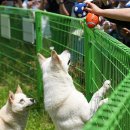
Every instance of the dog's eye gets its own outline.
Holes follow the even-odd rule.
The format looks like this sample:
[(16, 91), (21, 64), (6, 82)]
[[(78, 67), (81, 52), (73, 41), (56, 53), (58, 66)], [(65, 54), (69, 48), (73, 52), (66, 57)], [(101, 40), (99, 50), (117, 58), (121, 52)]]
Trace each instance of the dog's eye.
[(68, 62), (68, 66), (70, 63), (70, 59)]
[(24, 101), (24, 99), (22, 99), (21, 98), (20, 103), (23, 103)]

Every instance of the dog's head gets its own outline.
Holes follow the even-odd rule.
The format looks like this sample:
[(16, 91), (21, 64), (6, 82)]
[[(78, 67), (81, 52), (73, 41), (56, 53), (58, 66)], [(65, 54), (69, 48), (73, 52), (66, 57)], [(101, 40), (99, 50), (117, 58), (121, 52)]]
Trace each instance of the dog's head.
[(69, 51), (65, 50), (66, 51), (63, 51), (59, 56), (55, 50), (52, 50), (51, 53), (51, 57), (47, 58), (46, 58), (42, 55), (39, 53), (38, 54), (38, 59), (42, 69), (43, 73), (50, 72), (59, 71), (63, 71), (67, 73), (68, 73), (68, 69), (70, 64), (70, 59), (71, 55), (70, 55)]
[(17, 89), (15, 93), (15, 95), (11, 90), (9, 93), (9, 99), (8, 100), (11, 107), (11, 109), (14, 113), (18, 113), (21, 112), (26, 111), (28, 107), (32, 106), (35, 102), (36, 101), (32, 98), (28, 98), (23, 92), (19, 85), (18, 85)]

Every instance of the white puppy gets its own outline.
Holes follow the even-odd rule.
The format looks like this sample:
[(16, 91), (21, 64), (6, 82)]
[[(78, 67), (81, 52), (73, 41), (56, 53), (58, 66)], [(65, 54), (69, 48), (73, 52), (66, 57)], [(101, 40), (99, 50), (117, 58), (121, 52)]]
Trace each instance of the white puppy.
[(33, 105), (35, 102), (35, 100), (31, 98), (29, 98), (23, 93), (21, 88), (18, 86), (15, 95), (14, 93), (10, 91), (9, 93), (9, 97), (7, 102), (5, 106), (4, 105), (0, 111), (0, 130), (24, 130), (26, 125), (27, 120), (28, 110), (29, 110), (28, 107)]
[(45, 109), (47, 110), (53, 121), (57, 130), (81, 130), (86, 122), (91, 118), (98, 108), (100, 106), (104, 103), (106, 103), (108, 99), (101, 100), (103, 96), (109, 88), (110, 86), (110, 82), (109, 80), (105, 81), (103, 85), (93, 96), (89, 104), (85, 97), (81, 92), (77, 91), (73, 83), (72, 77), (68, 74), (68, 70), (70, 62), (70, 53), (67, 51), (62, 52), (60, 55), (57, 55), (56, 51), (52, 50), (50, 58), (46, 58), (42, 55), (38, 53), (38, 58), (43, 72), (44, 92), (44, 97)]

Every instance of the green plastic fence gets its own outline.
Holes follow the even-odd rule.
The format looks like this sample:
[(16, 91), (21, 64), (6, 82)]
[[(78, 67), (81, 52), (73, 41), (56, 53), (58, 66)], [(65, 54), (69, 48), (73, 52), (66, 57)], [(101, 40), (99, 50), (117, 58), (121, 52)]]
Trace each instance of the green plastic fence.
[[(36, 27), (38, 31), (37, 32), (37, 51), (43, 53), (43, 55), (47, 57), (50, 56), (50, 51), (51, 53), (50, 46), (52, 49), (52, 47), (59, 53), (66, 49), (70, 51), (72, 55), (72, 63), (71, 67), (70, 72), (74, 80), (75, 84), (79, 90), (85, 93), (85, 77), (84, 59), (84, 36), (83, 25), (82, 27), (83, 22), (82, 19), (71, 18), (69, 17), (56, 14), (38, 11), (36, 13)], [(45, 27), (43, 32), (43, 28), (44, 27), (40, 26), (46, 24), (41, 20), (44, 19), (47, 24), (46, 25), (46, 29)]]
[(4, 84), (4, 86), (13, 86), (11, 87), (15, 89), (15, 88), (19, 83), (21, 86), (25, 86), (25, 88), (29, 88), (29, 92), (31, 95), (34, 91), (31, 90), (36, 90), (37, 82), (37, 71), (35, 59), (36, 53), (36, 47), (35, 38), (34, 40), (26, 38), (26, 36), (30, 36), (32, 34), (28, 34), (31, 33), (25, 29), (28, 24), (29, 23), (34, 24), (34, 15), (32, 11), (30, 10), (25, 10), (8, 7), (0, 7), (0, 84)]
[(88, 95), (90, 95), (99, 88), (100, 84), (106, 79), (111, 79), (112, 86), (111, 91), (109, 95), (109, 101), (107, 105), (103, 105), (90, 121), (87, 123), (84, 129), (85, 130), (129, 130), (130, 128), (130, 100), (129, 102), (130, 96), (130, 85), (129, 87), (130, 79), (130, 49), (115, 39), (103, 32), (96, 30), (90, 30), (87, 28), (85, 29), (86, 39), (86, 50), (85, 54), (87, 55), (86, 58), (87, 66), (89, 69), (86, 68), (87, 74), (88, 76), (87, 81), (87, 91)]
[[(48, 38), (40, 33), (39, 31), (37, 36), (41, 36), (41, 41), (41, 43), (43, 39), (43, 44), (38, 51), (43, 51), (43, 54), (50, 52), (49, 46), (53, 46), (59, 53), (66, 49), (70, 50), (72, 57), (72, 63), (71, 74), (73, 78), (76, 85), (78, 85), (77, 88), (82, 91), (83, 90), (89, 100), (94, 92), (101, 87), (103, 82), (107, 79), (110, 79), (112, 83), (112, 87), (110, 91), (107, 96), (109, 97), (109, 102), (106, 106), (105, 104), (86, 125), (84, 130), (94, 130), (98, 129), (107, 130), (129, 130), (130, 126), (128, 122), (130, 122), (130, 103), (129, 101), (130, 95), (129, 91), (130, 87), (128, 87), (129, 82), (130, 58), (130, 49), (121, 43), (105, 33), (95, 29), (91, 30), (87, 28), (85, 21), (82, 19), (75, 19), (73, 18), (40, 12), (37, 12), (40, 19), (44, 16), (47, 16), (48, 20), (48, 28), (50, 28), (52, 34)], [(39, 22), (39, 29), (41, 25)]]
[[(112, 87), (110, 91), (107, 96), (109, 100), (108, 104), (102, 106), (97, 112), (91, 120), (86, 123), (84, 130), (129, 130), (130, 128), (130, 88), (130, 49), (121, 43), (105, 33), (94, 29), (88, 29), (84, 20), (60, 15), (46, 12), (38, 11), (35, 12), (35, 20), (34, 19), (33, 11), (29, 10), (22, 10), (14, 8), (10, 8), (0, 7), (0, 14), (6, 14), (10, 16), (11, 28), (11, 39), (3, 37), (0, 32), (0, 58), (2, 59), (0, 62), (0, 69), (2, 77), (4, 82), (6, 76), (14, 76), (18, 75), (20, 82), (28, 84), (34, 86), (37, 84), (38, 92), (38, 96), (42, 96), (42, 88), (41, 71), (39, 65), (37, 68), (35, 61), (36, 52), (40, 52), (44, 54), (44, 56), (50, 56), (50, 47), (55, 49), (60, 54), (64, 49), (68, 49), (71, 53), (72, 57), (72, 64), (70, 68), (70, 73), (72, 76), (75, 84), (77, 88), (85, 94), (89, 101), (92, 95), (102, 84), (106, 79), (110, 79), (112, 83)], [(23, 32), (25, 31), (22, 26), (23, 22), (23, 17), (25, 18), (24, 21), (27, 25), (26, 21), (34, 21), (36, 37), (32, 39), (34, 40), (33, 45), (31, 42), (27, 42), (28, 38), (23, 39), (24, 35)], [(22, 71), (22, 67), (27, 68)], [(32, 25), (30, 28), (32, 29)]]

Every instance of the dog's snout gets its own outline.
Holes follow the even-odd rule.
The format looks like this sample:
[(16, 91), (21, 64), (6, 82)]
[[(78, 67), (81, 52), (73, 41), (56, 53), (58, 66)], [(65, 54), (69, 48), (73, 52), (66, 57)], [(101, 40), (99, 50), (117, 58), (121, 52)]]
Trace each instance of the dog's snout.
[(61, 53), (65, 54), (70, 53), (68, 50), (65, 50)]
[(65, 50), (65, 52), (64, 50), (65, 54), (67, 54), (70, 59), (71, 56), (69, 50)]
[(65, 50), (66, 53), (70, 53), (69, 50)]
[(34, 103), (35, 103), (35, 99), (31, 98), (30, 101)]

